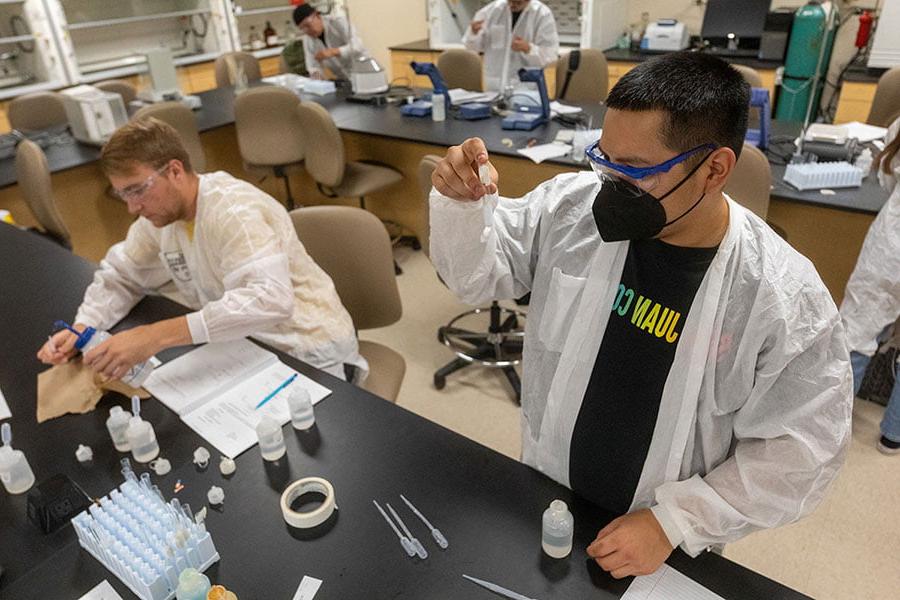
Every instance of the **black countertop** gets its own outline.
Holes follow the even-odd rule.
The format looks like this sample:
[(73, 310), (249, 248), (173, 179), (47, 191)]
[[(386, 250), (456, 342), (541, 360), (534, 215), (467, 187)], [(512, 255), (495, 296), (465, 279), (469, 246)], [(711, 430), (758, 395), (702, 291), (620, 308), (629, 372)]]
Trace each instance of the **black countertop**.
[[(403, 117), (395, 105), (376, 106), (346, 102), (343, 92), (324, 96), (302, 95), (303, 100), (318, 102), (328, 109), (340, 130), (444, 147), (460, 143), (470, 137), (483, 137), (489, 153), (529, 160), (517, 152), (529, 143), (544, 143), (552, 141), (563, 126), (554, 120), (530, 132), (502, 130), (500, 118), (475, 121), (456, 120), (450, 114), (444, 122), (435, 122), (428, 118)], [(835, 195), (825, 195), (817, 191), (800, 192), (782, 182), (784, 167), (773, 165), (773, 196), (786, 200), (857, 212), (876, 213), (888, 198), (873, 177), (866, 178), (861, 188), (835, 191)], [(234, 123), (233, 92), (229, 87), (201, 92), (202, 108), (195, 111), (199, 130), (203, 132)], [(52, 173), (96, 161), (100, 153), (97, 148), (71, 141), (45, 149)], [(0, 160), (0, 188), (16, 182), (14, 159)], [(799, 124), (773, 121), (772, 136), (797, 136)], [(582, 110), (592, 115), (593, 127), (600, 127), (605, 110), (604, 105), (581, 105)], [(588, 168), (585, 164), (573, 161), (566, 155), (546, 162), (576, 169)]]
[[(210, 511), (206, 522), (221, 558), (206, 574), (244, 598), (291, 598), (304, 574), (325, 580), (317, 597), (321, 600), (371, 598), (487, 598), (491, 596), (462, 579), (463, 573), (497, 582), (537, 598), (619, 598), (631, 580), (614, 581), (586, 556), (584, 549), (612, 517), (532, 469), (283, 354), (281, 360), (333, 390), (333, 395), (316, 406), (316, 428), (301, 435), (286, 425), (287, 456), (276, 463), (263, 462), (256, 447), (237, 457), (237, 472), (227, 480), (218, 474), (216, 453), (208, 470), (199, 471), (190, 461), (193, 449), (204, 442), (158, 401), (145, 401), (142, 413), (155, 426), (163, 455), (174, 464), (171, 474), (152, 478), (168, 498), (179, 478), (186, 487), (177, 497), (198, 511), (211, 484), (225, 489), (223, 508)], [(0, 345), (0, 382), (11, 407), (15, 446), (25, 451), (39, 482), (54, 473), (65, 473), (92, 495), (101, 496), (120, 483), (119, 460), (103, 424), (111, 403), (125, 403), (122, 397), (106, 397), (93, 413), (61, 417), (39, 425), (35, 421), (36, 374), (45, 368), (33, 357), (54, 319), (72, 315), (91, 279), (94, 266), (40, 236), (0, 223), (0, 255), (19, 259), (0, 261), (4, 293), (0, 298), (0, 325), (7, 343)], [(105, 578), (126, 599), (134, 596), (79, 545), (70, 526), (49, 535), (40, 534), (25, 518), (25, 497), (0, 493), (0, 563), (7, 570), (0, 582), (0, 597), (18, 600), (77, 597)], [(804, 596), (711, 552), (692, 559), (677, 550), (668, 563), (727, 599), (798, 599)], [(324, 476), (334, 484), (339, 512), (315, 530), (292, 530), (283, 522), (278, 504), (281, 492), (292, 480), (309, 475)], [(576, 524), (573, 555), (563, 560), (548, 560), (539, 549), (541, 513), (555, 497), (569, 502)], [(395, 503), (431, 554), (425, 562), (410, 560), (371, 503), (372, 499)], [(147, 298), (125, 319), (131, 326), (185, 313), (185, 308), (158, 298)], [(399, 493), (405, 494), (441, 529), (451, 544), (445, 552), (437, 549), (419, 522), (400, 504)], [(82, 466), (73, 453), (79, 442), (93, 447), (95, 460)]]
[(855, 66), (850, 66), (844, 75), (844, 80), (847, 81), (862, 83), (877, 83), (880, 78), (888, 69), (882, 68), (871, 68), (860, 65)]

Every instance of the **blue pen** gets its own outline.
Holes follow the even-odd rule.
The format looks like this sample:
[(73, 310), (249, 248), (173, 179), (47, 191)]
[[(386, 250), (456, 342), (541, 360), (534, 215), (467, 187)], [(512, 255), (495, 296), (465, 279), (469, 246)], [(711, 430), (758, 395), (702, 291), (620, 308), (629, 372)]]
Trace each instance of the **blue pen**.
[(293, 382), (296, 378), (298, 374), (294, 373), (289, 377), (282, 383), (273, 391), (257, 404), (256, 409), (258, 409), (263, 406), (273, 398), (281, 391)]

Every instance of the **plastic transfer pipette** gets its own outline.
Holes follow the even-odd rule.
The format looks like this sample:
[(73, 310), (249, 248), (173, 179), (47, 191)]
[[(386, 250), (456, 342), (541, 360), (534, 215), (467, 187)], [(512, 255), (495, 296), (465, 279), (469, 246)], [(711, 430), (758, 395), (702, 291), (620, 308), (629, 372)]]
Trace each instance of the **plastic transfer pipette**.
[(493, 592), (513, 600), (536, 600), (523, 595), (498, 585), (463, 574), (463, 577)]
[[(491, 194), (486, 194), (482, 197), (483, 207), (483, 222), (484, 226), (481, 237), (481, 243), (485, 242), (491, 230), (493, 222), (493, 214), (498, 202), (498, 192)], [(479, 176), (480, 182), (487, 188), (491, 183), (490, 166), (486, 163), (479, 166)]]
[(440, 548), (444, 549), (448, 548), (449, 544), (447, 540), (439, 530), (431, 524), (425, 516), (401, 493), (400, 497), (410, 509), (431, 531), (433, 538)]
[(409, 539), (415, 549), (418, 556), (423, 560), (427, 558), (428, 554), (424, 547), (419, 540), (412, 535), (409, 529), (389, 503), (386, 504), (388, 510), (401, 527)]
[(416, 555), (416, 550), (408, 538), (407, 538), (401, 533), (397, 527), (375, 500), (373, 500), (373, 503), (378, 510), (399, 538), (400, 538), (401, 544), (410, 558)]

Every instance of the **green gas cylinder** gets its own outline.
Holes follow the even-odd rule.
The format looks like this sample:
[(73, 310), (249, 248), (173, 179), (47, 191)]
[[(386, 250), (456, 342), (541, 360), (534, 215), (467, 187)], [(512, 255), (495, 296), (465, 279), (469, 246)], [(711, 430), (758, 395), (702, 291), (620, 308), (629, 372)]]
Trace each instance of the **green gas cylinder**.
[(834, 28), (830, 26), (827, 13), (819, 2), (810, 2), (796, 11), (792, 27), (776, 114), (777, 119), (803, 122), (805, 117), (813, 87), (813, 82), (822, 44), (826, 44), (821, 66), (820, 79), (815, 90), (814, 112), (818, 105), (818, 101), (829, 63), (834, 34)]

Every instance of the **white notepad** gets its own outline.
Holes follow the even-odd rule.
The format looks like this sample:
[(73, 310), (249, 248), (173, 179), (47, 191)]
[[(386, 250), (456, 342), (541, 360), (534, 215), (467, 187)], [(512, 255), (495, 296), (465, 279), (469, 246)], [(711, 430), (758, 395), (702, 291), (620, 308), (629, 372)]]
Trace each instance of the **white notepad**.
[(244, 339), (236, 342), (208, 344), (169, 362), (155, 370), (143, 386), (165, 405), (181, 416), (182, 420), (224, 455), (233, 458), (257, 443), (255, 428), (261, 417), (266, 414), (283, 425), (291, 419), (286, 401), (287, 392), (298, 387), (307, 388), (314, 405), (332, 393), (329, 389), (300, 374), (291, 384), (260, 409), (255, 406), (297, 371), (279, 361), (275, 354)]
[(9, 408), (8, 404), (1, 390), (0, 391), (0, 420), (7, 419), (11, 417), (11, 412)]
[(636, 577), (620, 600), (724, 600), (723, 598), (664, 563), (659, 569), (649, 575)]

